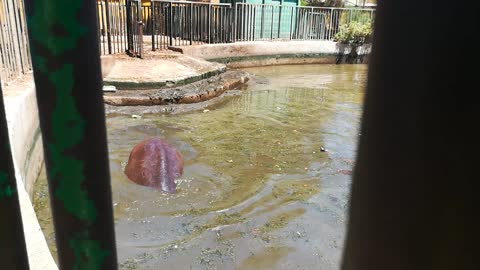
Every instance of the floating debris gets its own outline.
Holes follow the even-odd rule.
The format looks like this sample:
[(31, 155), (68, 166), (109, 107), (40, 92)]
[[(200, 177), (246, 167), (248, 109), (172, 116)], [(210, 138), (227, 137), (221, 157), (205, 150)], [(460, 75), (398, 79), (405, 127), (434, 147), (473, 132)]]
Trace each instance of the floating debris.
[(141, 119), (143, 117), (140, 115), (133, 114), (132, 116), (131, 114), (131, 118), (137, 119)]
[(116, 92), (117, 90), (115, 86), (111, 85), (107, 85), (103, 86), (103, 91), (106, 92)]
[(352, 170), (339, 170), (336, 172), (344, 175), (352, 175), (353, 171), (352, 173)]

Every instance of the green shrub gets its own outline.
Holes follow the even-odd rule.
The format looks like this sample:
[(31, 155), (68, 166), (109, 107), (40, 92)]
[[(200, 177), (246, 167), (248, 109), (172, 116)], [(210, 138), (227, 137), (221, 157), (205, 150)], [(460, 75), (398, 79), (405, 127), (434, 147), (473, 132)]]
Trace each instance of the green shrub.
[(346, 44), (351, 44), (360, 45), (366, 43), (370, 43), (372, 36), (372, 26), (370, 20), (364, 22), (354, 21), (347, 24), (341, 26), (339, 32), (335, 36), (334, 40), (341, 43)]

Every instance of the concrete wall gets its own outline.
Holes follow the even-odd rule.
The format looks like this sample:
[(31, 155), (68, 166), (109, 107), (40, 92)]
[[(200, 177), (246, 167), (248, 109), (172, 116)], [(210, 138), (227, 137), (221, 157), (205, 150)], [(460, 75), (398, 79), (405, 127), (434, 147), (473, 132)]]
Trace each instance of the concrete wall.
[(31, 199), (33, 192), (33, 186), (39, 174), (43, 161), (43, 152), (36, 100), (36, 95), (32, 76), (25, 76), (19, 83), (12, 84), (4, 89), (5, 106), (9, 128), (10, 140), (14, 157), (14, 161), (16, 165), (24, 186)]
[[(243, 42), (228, 44), (215, 44), (173, 47), (170, 48), (190, 56), (206, 59), (212, 61), (225, 63), (231, 67), (261, 66), (265, 65), (286, 64), (328, 63), (334, 64), (348, 62), (348, 57), (351, 52), (351, 47), (331, 41), (257, 41), (253, 42)], [(367, 63), (370, 50), (370, 45), (365, 45), (356, 49), (359, 55), (355, 60), (356, 63)]]
[(36, 95), (33, 82), (33, 78), (30, 74), (4, 88), (4, 96), (9, 134), (17, 182), (17, 186), (21, 210), (30, 268), (30, 269), (47, 270), (55, 270), (57, 267), (49, 250), (44, 236), (33, 208), (32, 201), (34, 183), (38, 177), (40, 170), (43, 165), (43, 151), (36, 99)]

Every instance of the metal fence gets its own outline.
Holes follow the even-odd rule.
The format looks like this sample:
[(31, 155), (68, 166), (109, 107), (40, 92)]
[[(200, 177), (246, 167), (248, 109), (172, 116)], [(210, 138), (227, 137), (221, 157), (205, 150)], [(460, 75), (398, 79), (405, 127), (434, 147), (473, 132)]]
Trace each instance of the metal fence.
[(127, 53), (131, 56), (142, 57), (143, 53), (143, 24), (144, 26), (143, 17), (143, 11), (142, 4), (141, 0), (127, 0), (127, 22), (126, 20), (127, 28)]
[(333, 40), (342, 25), (348, 24), (353, 21), (366, 22), (373, 22), (375, 10), (371, 9), (347, 8), (299, 7), (301, 6), (274, 5), (258, 4), (237, 3), (235, 7), (235, 41), (252, 41), (281, 39), (294, 40)]
[[(174, 46), (268, 40), (332, 40), (342, 25), (355, 21), (365, 22), (374, 20), (375, 9), (303, 7), (287, 5), (235, 3), (226, 4), (178, 1), (152, 0), (144, 3), (140, 0), (96, 0), (99, 47), (101, 55), (116, 54), (126, 52), (132, 56), (142, 57), (144, 46), (150, 46), (152, 50), (163, 49)], [(9, 0), (0, 0), (0, 78), (4, 84), (31, 70), (31, 64), (23, 1)]]
[(373, 22), (375, 15), (375, 9), (305, 7), (286, 5), (235, 3), (235, 5), (181, 1), (152, 0), (143, 4), (141, 14), (142, 18), (137, 18), (144, 23), (138, 26), (142, 28), (144, 34), (151, 37), (145, 39), (144, 43), (151, 42), (152, 50), (168, 48), (168, 46), (181, 46), (203, 44), (226, 43), (241, 41), (280, 40), (333, 40), (342, 26), (354, 21), (365, 23)]
[(99, 27), (99, 39), (100, 53), (103, 55), (121, 53), (127, 52), (127, 9), (126, 0), (97, 0), (97, 23)]
[(31, 64), (26, 25), (25, 10), (23, 1), (11, 0), (0, 0), (0, 79), (2, 83), (6, 83), (16, 78), (20, 75), (32, 70)]
[(220, 4), (182, 1), (183, 2), (169, 1), (152, 0), (150, 5), (144, 13), (145, 28), (145, 32), (151, 35), (152, 49), (166, 48), (169, 46), (176, 46), (202, 44), (209, 43), (224, 43), (233, 42), (233, 27), (234, 11), (229, 4)]

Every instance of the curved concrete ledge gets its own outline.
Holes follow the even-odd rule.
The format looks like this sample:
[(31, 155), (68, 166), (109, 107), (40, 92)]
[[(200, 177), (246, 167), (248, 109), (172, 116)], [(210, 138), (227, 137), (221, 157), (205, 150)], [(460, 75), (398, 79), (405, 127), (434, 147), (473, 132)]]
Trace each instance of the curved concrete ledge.
[(257, 41), (255, 42), (244, 42), (228, 44), (213, 44), (189, 46), (169, 47), (171, 49), (189, 56), (200, 58), (210, 61), (223, 63), (230, 67), (236, 68), (241, 67), (295, 64), (327, 64), (350, 63), (367, 63), (371, 48), (370, 44), (359, 46), (356, 50), (356, 56), (352, 58), (352, 47), (347, 45), (329, 41)]
[(121, 90), (148, 89), (155, 89), (174, 86), (184, 85), (215, 76), (226, 71), (226, 66), (222, 64), (210, 62), (203, 59), (195, 58), (172, 52), (160, 54), (155, 54), (155, 52), (151, 52), (142, 59), (128, 58), (124, 56), (106, 57), (102, 58), (102, 67), (104, 79), (104, 85), (112, 85)]
[(188, 104), (202, 102), (219, 96), (228, 90), (236, 88), (249, 80), (248, 73), (237, 71), (230, 71), (221, 75), (217, 78), (198, 82), (183, 88), (173, 88), (161, 90), (129, 91), (120, 91), (116, 93), (104, 95), (104, 102), (109, 105), (118, 106), (148, 106), (159, 105), (182, 104)]
[(149, 81), (145, 81), (133, 79), (117, 80), (110, 80), (106, 79), (103, 81), (105, 85), (112, 85), (119, 89), (125, 90), (140, 89), (150, 89), (167, 87), (173, 85), (177, 86), (184, 85), (195, 82), (215, 76), (220, 74), (226, 71), (226, 67), (222, 67), (209, 71), (205, 72), (201, 74), (187, 77), (169, 80)]
[(30, 269), (46, 270), (51, 270), (58, 269), (50, 252), (33, 207), (32, 203), (33, 187), (43, 164), (43, 150), (39, 122), (35, 88), (34, 87), (33, 78), (30, 74), (21, 78), (17, 81), (4, 88), (4, 96), (6, 113), (9, 130), (9, 134), (17, 182), (17, 186), (25, 236)]

